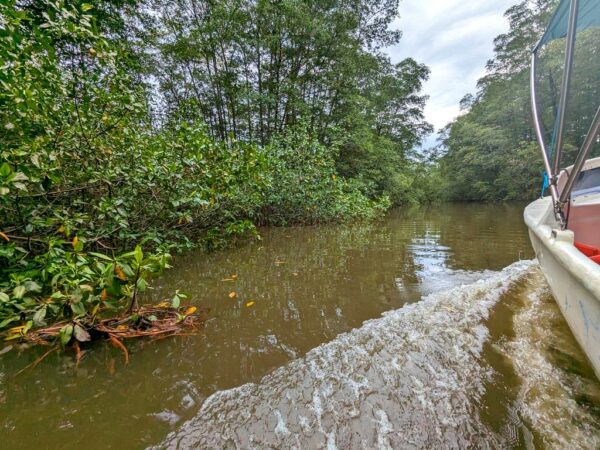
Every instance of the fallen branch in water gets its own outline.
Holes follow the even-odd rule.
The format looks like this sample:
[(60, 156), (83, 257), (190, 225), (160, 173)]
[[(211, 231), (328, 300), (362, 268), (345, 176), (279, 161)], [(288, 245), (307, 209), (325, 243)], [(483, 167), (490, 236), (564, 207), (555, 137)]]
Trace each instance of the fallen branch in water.
[(118, 339), (127, 339), (141, 337), (156, 336), (166, 334), (177, 334), (184, 329), (195, 328), (206, 320), (208, 311), (203, 309), (199, 311), (196, 307), (164, 308), (154, 306), (150, 307), (143, 306), (137, 310), (122, 317), (113, 318), (101, 320), (93, 328), (95, 331), (109, 335)]
[[(143, 306), (132, 312), (115, 317), (86, 321), (63, 321), (50, 326), (30, 331), (23, 335), (21, 340), (36, 345), (55, 345), (40, 360), (35, 362), (34, 367), (51, 352), (57, 350), (60, 343), (64, 347), (71, 346), (75, 351), (78, 364), (83, 353), (80, 347), (80, 343), (105, 339), (109, 341), (116, 347), (123, 351), (126, 364), (129, 360), (129, 353), (122, 341), (128, 339), (147, 337), (166, 337), (178, 335), (193, 335), (207, 319), (209, 310), (204, 308), (200, 309), (194, 306), (174, 308), (170, 306), (156, 306)], [(64, 330), (69, 330), (67, 335)]]
[(49, 350), (40, 357), (38, 358), (33, 362), (17, 372), (16, 375), (18, 375), (28, 369), (33, 369), (51, 353), (57, 350), (57, 348), (55, 347)]

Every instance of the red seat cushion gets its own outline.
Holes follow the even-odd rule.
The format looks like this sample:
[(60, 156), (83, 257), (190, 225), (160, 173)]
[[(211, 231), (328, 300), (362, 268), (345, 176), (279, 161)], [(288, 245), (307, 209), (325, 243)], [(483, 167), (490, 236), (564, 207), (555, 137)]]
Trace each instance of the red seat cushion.
[(599, 264), (600, 264), (600, 255), (598, 255), (590, 257), (591, 260)]
[(577, 242), (573, 243), (577, 249), (585, 255), (589, 257), (594, 257), (600, 255), (600, 249), (597, 248), (593, 246)]

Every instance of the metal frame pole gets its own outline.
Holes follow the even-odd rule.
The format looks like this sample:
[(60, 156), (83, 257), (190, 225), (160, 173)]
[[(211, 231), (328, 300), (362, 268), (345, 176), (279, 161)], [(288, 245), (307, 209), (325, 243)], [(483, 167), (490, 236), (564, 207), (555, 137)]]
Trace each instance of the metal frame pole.
[(590, 128), (578, 155), (564, 188), (560, 195), (559, 203), (559, 207), (562, 207), (568, 200), (575, 182), (582, 170), (586, 160), (592, 148), (600, 129), (600, 107), (598, 107)]
[(531, 102), (534, 126), (538, 143), (542, 151), (544, 166), (548, 175), (550, 175), (552, 171), (551, 169), (540, 121), (539, 115), (537, 93), (536, 75), (537, 67), (537, 52), (533, 50), (531, 59), (530, 80)]
[(575, 41), (576, 37), (577, 20), (579, 5), (579, 0), (571, 0), (570, 7), (566, 47), (565, 54), (565, 66), (561, 89), (558, 115), (558, 126), (553, 164), (553, 178), (550, 182), (556, 185), (559, 170), (563, 141), (564, 126), (568, 100), (568, 93), (570, 85), (573, 62)]
[(549, 184), (550, 191), (554, 204), (556, 205), (558, 201), (558, 193), (556, 184), (552, 182), (554, 175), (547, 152), (547, 150), (543, 135), (539, 113), (537, 93), (536, 75), (537, 67), (537, 47), (532, 53), (531, 61), (530, 78), (531, 104), (535, 131), (542, 155), (544, 166), (550, 185)]

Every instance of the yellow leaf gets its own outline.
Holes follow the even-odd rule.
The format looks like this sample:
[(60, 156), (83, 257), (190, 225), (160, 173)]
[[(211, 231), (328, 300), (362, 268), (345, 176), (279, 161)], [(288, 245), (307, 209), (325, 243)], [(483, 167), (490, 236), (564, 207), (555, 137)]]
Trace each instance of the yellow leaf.
[(104, 302), (105, 301), (108, 299), (108, 294), (106, 290), (107, 289), (103, 289), (101, 293), (101, 298)]
[(232, 276), (231, 274), (231, 279), (236, 280), (237, 278), (237, 274), (233, 274)]
[(122, 324), (117, 326), (117, 330), (123, 331), (121, 330), (127, 330), (128, 326), (126, 325)]
[(232, 278), (227, 278), (223, 279), (220, 281), (225, 282), (236, 281)]
[(3, 340), (6, 341), (17, 339), (21, 337), (22, 335), (19, 333), (15, 334), (13, 334), (8, 336)]
[(162, 301), (155, 306), (158, 308), (167, 308), (171, 306), (171, 302), (169, 301)]
[(116, 265), (114, 271), (117, 276), (120, 280), (125, 281), (128, 279), (127, 277), (120, 266)]
[(94, 316), (98, 313), (100, 306), (100, 304), (96, 304), (93, 309), (92, 312), (92, 316)]
[(197, 307), (193, 306), (191, 306), (186, 310), (185, 315), (188, 316), (193, 314), (197, 311)]
[(253, 301), (249, 301), (246, 303), (246, 307), (250, 307), (254, 305), (256, 303)]
[(293, 274), (292, 272), (293, 276), (298, 276), (299, 275), (298, 272), (293, 272)]
[(57, 230), (58, 233), (63, 233), (65, 232), (65, 228), (64, 225), (61, 225)]
[(0, 237), (1, 237), (8, 242), (9, 241), (11, 240), (9, 238), (5, 233), (1, 232), (0, 233)]
[(229, 296), (229, 298), (233, 299), (237, 297), (237, 293), (235, 291), (231, 291), (233, 292), (230, 292), (228, 296)]
[(77, 236), (75, 236), (72, 241), (72, 246), (74, 247), (78, 244), (79, 240)]
[(13, 327), (7, 330), (9, 331), (7, 332), (12, 333), (16, 333), (22, 331), (26, 326), (27, 325), (23, 325), (19, 326)]
[(183, 221), (183, 218), (180, 217), (178, 221), (178, 224), (181, 225)]

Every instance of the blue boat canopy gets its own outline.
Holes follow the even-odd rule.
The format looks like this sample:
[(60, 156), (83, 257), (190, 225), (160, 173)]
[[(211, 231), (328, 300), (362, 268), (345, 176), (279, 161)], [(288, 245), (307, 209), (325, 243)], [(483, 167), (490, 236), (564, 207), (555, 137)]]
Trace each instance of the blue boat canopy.
[[(566, 37), (568, 28), (570, 0), (561, 0), (561, 1), (546, 31), (533, 50), (535, 52), (543, 45), (553, 40)], [(580, 32), (590, 28), (600, 27), (600, 4), (599, 0), (579, 0), (579, 7), (577, 23), (577, 31)]]

